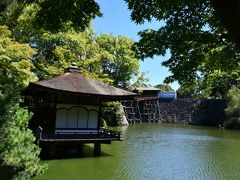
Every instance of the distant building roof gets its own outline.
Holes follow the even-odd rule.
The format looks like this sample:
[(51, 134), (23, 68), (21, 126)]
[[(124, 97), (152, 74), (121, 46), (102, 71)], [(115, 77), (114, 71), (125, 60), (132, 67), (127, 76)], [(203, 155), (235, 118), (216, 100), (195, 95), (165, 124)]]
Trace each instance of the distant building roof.
[(134, 87), (134, 90), (141, 91), (161, 91), (161, 89), (153, 87)]
[(125, 98), (132, 98), (136, 96), (137, 96), (137, 94), (118, 88), (108, 85), (93, 79), (85, 76), (74, 69), (73, 71), (66, 72), (65, 74), (57, 76), (51, 79), (47, 80), (41, 80), (32, 84), (31, 82), (25, 91), (25, 94), (32, 94), (30, 93), (34, 91), (47, 92), (54, 92), (59, 91), (66, 92), (75, 93), (83, 95), (102, 96), (116, 98), (124, 99)]

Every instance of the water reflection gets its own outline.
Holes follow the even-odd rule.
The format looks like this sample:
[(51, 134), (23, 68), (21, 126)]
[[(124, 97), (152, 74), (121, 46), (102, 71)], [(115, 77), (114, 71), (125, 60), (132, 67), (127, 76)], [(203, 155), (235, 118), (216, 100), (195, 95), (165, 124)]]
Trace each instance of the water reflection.
[(240, 157), (238, 154), (240, 151), (240, 132), (235, 132), (216, 129), (218, 128), (184, 126), (165, 124), (137, 124), (122, 128), (124, 142), (115, 142), (111, 145), (103, 145), (103, 152), (109, 155), (97, 158), (92, 157), (66, 160), (56, 160), (48, 161), (49, 165), (49, 171), (37, 179), (117, 179), (145, 180), (148, 179), (156, 180), (163, 179), (200, 179), (218, 179), (240, 179), (240, 168), (238, 165), (240, 161)]

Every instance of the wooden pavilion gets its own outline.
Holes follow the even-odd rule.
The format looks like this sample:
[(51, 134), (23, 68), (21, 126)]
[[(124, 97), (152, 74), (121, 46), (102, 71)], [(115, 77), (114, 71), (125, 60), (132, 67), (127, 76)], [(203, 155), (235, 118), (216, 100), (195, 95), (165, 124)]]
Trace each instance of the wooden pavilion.
[(112, 140), (121, 140), (120, 133), (106, 130), (100, 128), (101, 108), (101, 103), (105, 101), (111, 101), (132, 99), (137, 95), (131, 92), (108, 85), (85, 76), (79, 72), (76, 64), (72, 64), (72, 65), (65, 74), (53, 78), (48, 80), (41, 80), (34, 83), (30, 83), (24, 92), (25, 97), (25, 101), (31, 111), (35, 113), (29, 125), (36, 135), (38, 144), (48, 150), (47, 152), (54, 156), (56, 149), (56, 145), (77, 144), (81, 146), (85, 143), (94, 143), (94, 155), (100, 155), (102, 143), (110, 144)]

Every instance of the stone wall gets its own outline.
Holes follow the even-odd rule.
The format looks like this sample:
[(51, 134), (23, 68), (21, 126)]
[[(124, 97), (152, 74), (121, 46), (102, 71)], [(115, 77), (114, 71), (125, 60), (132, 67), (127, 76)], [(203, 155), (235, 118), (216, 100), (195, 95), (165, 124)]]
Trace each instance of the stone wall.
[(204, 99), (200, 100), (196, 99), (174, 99), (176, 100), (163, 101), (159, 100), (159, 108), (161, 120), (164, 122), (179, 123), (189, 123), (199, 125), (216, 125), (223, 124), (225, 117), (224, 108), (225, 110), (226, 105), (226, 101), (224, 100)]

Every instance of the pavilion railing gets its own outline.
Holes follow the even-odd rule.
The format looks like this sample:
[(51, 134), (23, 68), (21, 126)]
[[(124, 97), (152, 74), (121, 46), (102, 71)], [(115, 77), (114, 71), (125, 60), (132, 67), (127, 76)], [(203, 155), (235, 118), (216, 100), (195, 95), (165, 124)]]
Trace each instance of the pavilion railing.
[(90, 134), (86, 133), (86, 134), (79, 133), (63, 134), (56, 133), (58, 134), (56, 134), (52, 132), (48, 132), (44, 131), (42, 127), (40, 125), (36, 130), (35, 132), (37, 140), (38, 145), (39, 143), (42, 139), (60, 138), (59, 139), (62, 137), (63, 138), (80, 138), (78, 139), (85, 138), (114, 138), (116, 140), (122, 141), (122, 137), (120, 132), (112, 130), (101, 128), (98, 132), (97, 134)]

